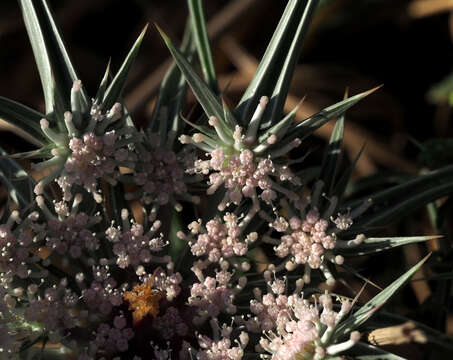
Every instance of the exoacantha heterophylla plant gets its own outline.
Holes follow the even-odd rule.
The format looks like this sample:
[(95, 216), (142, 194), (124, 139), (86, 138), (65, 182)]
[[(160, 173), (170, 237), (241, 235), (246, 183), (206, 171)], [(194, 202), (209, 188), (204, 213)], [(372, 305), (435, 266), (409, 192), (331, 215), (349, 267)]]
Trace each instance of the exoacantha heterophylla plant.
[[(369, 227), (394, 214), (392, 206), (372, 208), (373, 202), (384, 202), (393, 189), (349, 201), (344, 194), (355, 164), (341, 172), (340, 158), (346, 110), (375, 89), (347, 98), (298, 123), (294, 122), (297, 109), (285, 115), (283, 109), (291, 79), (309, 23), (319, 1), (289, 1), (255, 75), (235, 110), (231, 110), (220, 96), (208, 41), (201, 0), (188, 0), (190, 15), (181, 51), (159, 30), (175, 61), (163, 81), (153, 114), (146, 129), (138, 129), (122, 99), (122, 89), (145, 32), (139, 37), (114, 78), (109, 82), (109, 66), (94, 98), (90, 98), (72, 66), (46, 0), (19, 1), (43, 85), (46, 110), (45, 115), (5, 98), (0, 98), (0, 115), (20, 129), (39, 149), (18, 155), (43, 160), (31, 162), (31, 169), (49, 173), (36, 182), (7, 154), (0, 159), (0, 174), (15, 206), (5, 209), (0, 228), (0, 349), (2, 358), (119, 359), (272, 359), (277, 360), (326, 359), (356, 348), (364, 354), (387, 353), (364, 344), (360, 326), (423, 265), (424, 259), (360, 308), (360, 294), (336, 295), (333, 286), (346, 273), (358, 274), (348, 264), (348, 258), (434, 238), (430, 236), (391, 238), (370, 237)], [(304, 139), (326, 122), (338, 119), (322, 163), (312, 172), (301, 169), (302, 159), (294, 158), (292, 150), (300, 147)], [(187, 84), (205, 111), (198, 120), (184, 119)], [(192, 67), (198, 58), (204, 79)]]

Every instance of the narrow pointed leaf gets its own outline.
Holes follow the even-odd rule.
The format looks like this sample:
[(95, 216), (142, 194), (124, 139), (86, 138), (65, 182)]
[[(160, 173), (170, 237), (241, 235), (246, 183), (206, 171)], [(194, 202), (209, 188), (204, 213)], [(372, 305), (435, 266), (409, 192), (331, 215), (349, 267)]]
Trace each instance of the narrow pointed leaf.
[(51, 153), (52, 146), (46, 146), (35, 150), (19, 153), (15, 153), (4, 157), (12, 158), (13, 159), (39, 159), (48, 158), (52, 156)]
[[(186, 92), (185, 89), (185, 79), (181, 76), (178, 68), (173, 63), (163, 80), (160, 92), (150, 120), (150, 127), (153, 131), (157, 131), (156, 126), (160, 125), (158, 120), (164, 108), (167, 112), (167, 119), (173, 119), (175, 116), (178, 117), (182, 110), (183, 100)], [(168, 129), (163, 133), (167, 134)]]
[(207, 33), (206, 24), (203, 8), (202, 0), (188, 0), (188, 5), (190, 13), (190, 20), (198, 54), (205, 80), (211, 89), (217, 94), (219, 91), (215, 69), (208, 37)]
[(295, 118), (297, 112), (300, 106), (296, 106), (295, 108), (276, 124), (262, 134), (259, 138), (258, 142), (261, 143), (265, 141), (271, 134), (275, 134), (276, 135), (278, 139), (283, 138), (290, 126), (293, 122)]
[(325, 189), (329, 197), (332, 193), (333, 186), (335, 182), (340, 160), (341, 160), (341, 149), (343, 140), (344, 132), (344, 115), (336, 123), (330, 138), (326, 154), (323, 161), (320, 179), (324, 181)]
[(15, 128), (15, 133), (37, 146), (42, 146), (48, 142), (41, 130), (40, 121), (44, 116), (44, 115), (28, 107), (3, 97), (0, 97), (0, 119), (5, 121)]
[[(158, 98), (151, 117), (149, 127), (152, 131), (156, 131), (159, 125), (157, 120), (164, 108), (166, 108), (168, 120), (171, 128), (165, 131), (165, 135), (171, 129), (176, 136), (180, 127), (180, 114), (183, 110), (183, 106), (187, 91), (187, 84), (184, 77), (176, 64), (172, 63), (163, 80), (159, 91)], [(181, 51), (187, 58), (189, 63), (193, 57), (193, 54), (195, 50), (195, 42), (191, 33), (191, 26), (189, 22), (186, 26), (183, 40), (181, 46)]]
[(402, 184), (417, 177), (417, 174), (409, 174), (405, 172), (387, 171), (379, 171), (378, 173), (368, 176), (364, 178), (360, 178), (355, 181), (348, 188), (348, 195), (353, 196), (356, 194), (372, 193), (376, 189), (387, 189), (399, 184)]
[(185, 122), (195, 129), (199, 130), (202, 133), (207, 136), (211, 137), (215, 139), (217, 136), (215, 130), (212, 129), (212, 128), (205, 125), (200, 125), (193, 123), (181, 116), (181, 117), (183, 120)]
[(295, 32), (303, 13), (303, 6), (307, 0), (289, 0), (287, 5), (267, 48), (258, 66), (258, 68), (250, 84), (243, 95), (237, 107), (235, 114), (242, 124), (248, 124), (261, 96), (270, 96), (273, 90), (279, 73), (286, 57)]
[[(411, 212), (439, 198), (447, 195), (453, 193), (453, 166), (448, 166), (424, 175), (419, 176), (402, 184), (394, 186), (386, 190), (378, 192), (366, 198), (372, 198), (373, 204), (379, 210), (369, 211), (365, 215), (358, 219), (351, 229), (366, 226), (384, 226), (391, 222), (396, 220), (402, 216), (406, 216)], [(362, 203), (365, 199), (359, 199), (347, 204), (348, 207), (354, 207)]]
[(146, 25), (132, 47), (121, 66), (111, 83), (107, 89), (102, 102), (102, 106), (101, 106), (103, 110), (109, 110), (120, 98), (126, 82), (128, 74), (133, 62), (137, 55), (144, 36), (146, 32), (148, 25)]
[(235, 126), (238, 125), (234, 117), (234, 116), (226, 102), (225, 102), (223, 98), (222, 99), (222, 103), (224, 115), (224, 119), (225, 123), (224, 126), (224, 130), (228, 133), (232, 133), (231, 129), (235, 129)]
[(55, 78), (53, 78), (52, 85), (52, 89), (54, 97), (53, 108), (53, 113), (46, 113), (46, 119), (52, 122), (56, 123), (60, 132), (66, 132), (66, 127), (64, 123), (64, 112), (70, 109), (70, 100), (66, 101), (64, 93), (65, 89), (61, 89), (55, 81)]
[[(27, 30), (32, 46), (39, 72), (43, 88), (46, 106), (46, 114), (50, 114), (55, 111), (54, 106), (57, 105), (65, 111), (69, 109), (70, 92), (74, 80), (78, 79), (57, 27), (54, 21), (52, 13), (46, 0), (20, 0), (22, 12)], [(81, 96), (84, 107), (88, 108), (88, 97), (82, 87)]]
[[(5, 224), (7, 221), (10, 215), (11, 214), (7, 211), (4, 211), (0, 218), (0, 224)], [(4, 205), (6, 209), (8, 209), (10, 208), (9, 203), (10, 202), (9, 198), (6, 204), (7, 205)]]
[(156, 26), (172, 55), (177, 65), (183, 74), (197, 99), (203, 108), (207, 116), (215, 116), (219, 119), (223, 119), (224, 115), (222, 106), (217, 97), (213, 92), (204, 82), (191, 66), (189, 62), (185, 59), (183, 54), (175, 47), (171, 41), (157, 25)]
[(350, 256), (364, 255), (374, 253), (400, 246), (436, 239), (443, 236), (434, 235), (432, 236), (423, 236), (401, 237), (392, 237), (372, 238), (368, 238), (361, 244), (352, 248), (344, 249), (338, 249), (336, 252), (343, 255)]
[(100, 84), (95, 98), (95, 102), (98, 104), (102, 103), (102, 101), (104, 97), (107, 86), (108, 81), (110, 73), (110, 69), (111, 59), (109, 59), (105, 72)]
[(306, 4), (288, 51), (285, 55), (285, 59), (278, 78), (273, 88), (271, 98), (263, 117), (262, 123), (265, 128), (274, 124), (280, 119), (286, 99), (293, 74), (302, 49), (303, 41), (304, 40), (310, 24), (312, 17), (319, 2), (319, 0), (308, 0)]
[(409, 280), (411, 276), (417, 272), (426, 261), (430, 255), (428, 255), (396, 280), (377, 295), (361, 307), (344, 321), (337, 326), (332, 335), (333, 342), (347, 334), (348, 334), (357, 328), (366, 321), (381, 307), (389, 300), (391, 296), (405, 284)]
[(366, 353), (366, 355), (360, 355), (354, 356), (354, 359), (361, 360), (405, 360), (405, 359), (397, 355), (388, 352), (380, 348), (363, 342), (358, 342), (353, 348), (350, 352), (355, 353), (359, 353), (361, 354)]
[[(45, 16), (42, 17), (48, 22), (49, 27), (45, 26), (46, 45), (52, 55), (51, 60), (52, 67), (55, 74), (56, 81), (65, 81), (65, 88), (67, 85), (67, 91), (69, 92), (74, 81), (79, 79), (79, 78), (73, 66), (62, 39), (58, 28), (55, 23), (53, 14), (48, 4), (47, 0), (41, 0), (41, 1)], [(80, 93), (84, 107), (88, 109), (89, 99), (84, 88), (82, 86)]]
[(335, 194), (338, 198), (340, 203), (343, 198), (346, 191), (347, 186), (351, 179), (357, 163), (363, 151), (365, 146), (363, 145), (359, 152), (356, 156), (352, 162), (352, 163), (345, 171), (338, 181), (333, 190), (333, 194)]
[(21, 0), (20, 3), (23, 17), (32, 48), (35, 56), (35, 60), (39, 73), (42, 85), (46, 107), (46, 113), (48, 114), (53, 112), (53, 105), (52, 74), (51, 65), (42, 30), (34, 4), (31, 0)]
[(337, 118), (341, 116), (351, 107), (381, 87), (377, 87), (353, 96), (326, 108), (295, 125), (289, 130), (289, 136), (284, 140), (289, 141), (297, 137), (301, 138), (301, 140), (307, 137), (323, 125), (329, 121)]
[[(36, 185), (33, 179), (17, 162), (12, 159), (6, 157), (4, 158), (0, 158), (0, 181), (8, 190), (8, 192), (13, 201), (21, 207), (19, 208), (24, 208), (30, 204), (33, 200), (33, 190), (35, 185)], [(0, 148), (0, 155), (4, 156), (8, 155), (4, 150)]]
[[(47, 331), (43, 331), (42, 333), (36, 335), (32, 338), (27, 339), (23, 342), (21, 344), (18, 350), (19, 353), (22, 353), (33, 347), (34, 344), (36, 344), (41, 341), (46, 341), (47, 337)], [(39, 349), (35, 349), (36, 352), (40, 351)]]
[[(446, 183), (453, 177), (453, 165), (450, 165), (438, 170), (431, 171), (422, 175), (416, 176), (402, 183), (379, 192), (375, 193), (372, 197), (375, 202), (385, 201), (405, 192), (416, 193), (421, 191), (426, 188)], [(349, 205), (352, 206), (357, 205), (363, 201), (359, 199), (352, 201)]]
[[(129, 112), (125, 105), (123, 105), (123, 118), (125, 123), (128, 127), (132, 127), (135, 128), (135, 125)], [(124, 103), (123, 99), (121, 96), (118, 100), (119, 102), (124, 104)]]

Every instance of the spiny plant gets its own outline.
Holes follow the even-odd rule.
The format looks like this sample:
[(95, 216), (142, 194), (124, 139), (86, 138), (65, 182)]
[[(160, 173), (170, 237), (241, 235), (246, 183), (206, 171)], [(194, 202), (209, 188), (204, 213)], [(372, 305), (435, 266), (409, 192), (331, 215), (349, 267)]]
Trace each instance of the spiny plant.
[[(0, 175), (12, 199), (4, 213), (0, 227), (0, 335), (3, 358), (94, 359), (331, 359), (348, 354), (357, 358), (400, 358), (361, 341), (360, 332), (367, 320), (424, 264), (423, 259), (365, 304), (359, 307), (360, 293), (353, 299), (332, 292), (336, 279), (345, 280), (347, 272), (360, 276), (348, 263), (347, 258), (435, 238), (435, 236), (373, 238), (376, 228), (449, 192), (452, 188), (453, 168), (448, 167), (409, 180), (397, 186), (351, 201), (345, 194), (356, 162), (341, 172), (340, 160), (346, 110), (375, 90), (371, 90), (345, 99), (296, 124), (294, 111), (283, 115), (283, 107), (307, 29), (319, 1), (289, 1), (252, 81), (234, 111), (228, 107), (220, 94), (200, 0), (188, 0), (190, 15), (185, 37), (180, 50), (160, 31), (175, 61), (162, 83), (153, 114), (146, 129), (137, 129), (121, 98), (124, 84), (145, 32), (140, 35), (115, 76), (109, 81), (109, 66), (93, 99), (89, 98), (72, 65), (46, 0), (19, 0), (42, 82), (46, 107), (45, 115), (6, 98), (0, 98), (0, 115), (18, 129), (18, 133), (39, 147), (35, 151), (13, 155), (4, 154), (0, 160)], [(294, 158), (292, 150), (324, 123), (339, 118), (321, 164), (314, 168), (302, 168), (303, 159)], [(182, 120), (188, 83), (205, 112), (197, 121)], [(33, 171), (50, 170), (49, 174), (36, 181), (12, 158), (31, 158)], [(192, 67), (198, 57), (204, 79)], [(214, 206), (198, 206), (206, 200)], [(431, 329), (430, 337), (440, 337)]]

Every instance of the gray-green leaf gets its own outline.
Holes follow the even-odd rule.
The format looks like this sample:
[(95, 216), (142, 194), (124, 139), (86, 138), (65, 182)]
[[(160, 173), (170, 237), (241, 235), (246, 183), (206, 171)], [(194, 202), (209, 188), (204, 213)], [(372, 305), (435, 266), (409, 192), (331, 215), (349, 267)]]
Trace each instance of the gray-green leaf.
[[(33, 200), (33, 190), (35, 185), (36, 185), (33, 179), (17, 162), (12, 159), (7, 157), (0, 158), (0, 180), (6, 187), (12, 200), (22, 208), (27, 207)], [(4, 150), (0, 148), (0, 153), (3, 157), (8, 155)]]
[(219, 92), (216, 74), (207, 32), (202, 2), (201, 0), (188, 0), (188, 5), (190, 13), (190, 19), (193, 33), (201, 66), (206, 82), (213, 91), (217, 93)]
[(164, 32), (156, 25), (156, 26), (172, 55), (177, 65), (183, 74), (197, 99), (203, 108), (207, 116), (214, 116), (220, 119), (224, 118), (223, 108), (217, 97), (209, 87), (204, 82), (191, 66), (189, 62), (185, 59), (183, 54), (176, 48)]
[(101, 107), (104, 110), (109, 110), (113, 106), (115, 102), (118, 102), (122, 94), (123, 89), (127, 79), (128, 74), (133, 62), (137, 55), (144, 36), (146, 32), (148, 25), (146, 25), (132, 47), (121, 66), (111, 83), (107, 89), (104, 96)]
[(0, 118), (5, 121), (13, 127), (16, 134), (37, 146), (43, 146), (48, 142), (47, 139), (42, 132), (39, 122), (44, 116), (44, 115), (28, 107), (3, 97), (0, 97)]
[(333, 342), (335, 341), (356, 329), (357, 328), (366, 321), (380, 308), (388, 301), (390, 297), (406, 283), (415, 272), (417, 272), (426, 261), (430, 255), (428, 255), (396, 280), (377, 295), (344, 321), (339, 324), (334, 331), (332, 335)]
[(422, 236), (400, 237), (392, 237), (372, 238), (368, 238), (361, 244), (352, 248), (342, 249), (337, 250), (338, 253), (347, 256), (351, 256), (364, 255), (378, 252), (396, 247), (430, 240), (435, 239), (442, 237), (443, 236), (434, 235), (432, 236)]

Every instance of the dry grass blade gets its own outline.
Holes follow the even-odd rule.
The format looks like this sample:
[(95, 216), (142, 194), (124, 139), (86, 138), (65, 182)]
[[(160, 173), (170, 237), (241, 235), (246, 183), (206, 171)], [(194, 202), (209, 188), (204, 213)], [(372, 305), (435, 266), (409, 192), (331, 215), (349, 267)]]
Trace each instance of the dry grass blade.
[(419, 18), (431, 16), (436, 14), (453, 10), (453, 0), (414, 0), (409, 4), (408, 11), (409, 16), (415, 18)]
[(426, 343), (428, 340), (426, 336), (422, 330), (418, 329), (414, 323), (410, 321), (400, 325), (377, 329), (370, 332), (368, 336), (368, 340), (371, 344), (380, 346), (389, 345), (399, 345), (413, 342), (420, 343)]

